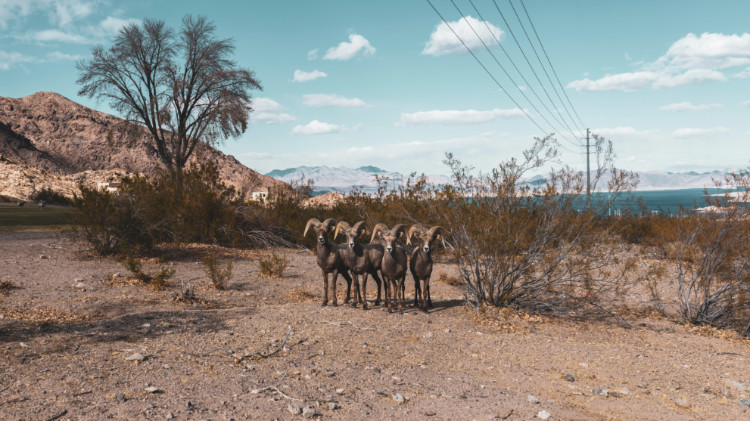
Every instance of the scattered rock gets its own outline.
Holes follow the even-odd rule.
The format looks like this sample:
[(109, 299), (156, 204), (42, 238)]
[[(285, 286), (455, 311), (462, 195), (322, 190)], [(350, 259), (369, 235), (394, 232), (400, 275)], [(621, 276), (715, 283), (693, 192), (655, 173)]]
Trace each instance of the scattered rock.
[(445, 333), (451, 333), (451, 329), (447, 328), (445, 329)]
[(565, 380), (569, 382), (575, 382), (575, 380), (574, 376), (570, 374), (566, 374), (564, 377)]
[(399, 404), (401, 404), (405, 402), (405, 400), (404, 396), (399, 393), (396, 393), (391, 395), (392, 400)]
[(173, 419), (174, 417), (174, 415), (170, 412), (168, 412), (165, 417), (167, 418), (165, 419)]
[(306, 405), (302, 411), (302, 416), (305, 418), (313, 418), (315, 415), (315, 411), (312, 407), (308, 405), (307, 407)]
[(426, 332), (428, 333), (424, 334), (424, 338), (431, 338), (433, 337), (433, 333), (431, 332)]
[(584, 367), (588, 367), (588, 363), (583, 362), (579, 362), (579, 366)]
[(158, 389), (157, 387), (151, 386), (144, 389), (146, 392), (154, 394), (161, 393), (162, 393), (162, 390)]
[(607, 396), (607, 391), (600, 388), (594, 388), (591, 392), (595, 395), (600, 395)]
[(294, 403), (290, 403), (287, 408), (290, 413), (294, 415), (297, 415), (302, 414), (302, 410), (299, 406)]
[(19, 345), (24, 348), (30, 348), (29, 345), (24, 342), (20, 342)]
[(728, 379), (725, 381), (725, 385), (733, 388), (742, 392), (744, 392), (748, 390), (747, 386), (743, 384), (733, 380)]
[(124, 276), (119, 272), (113, 274), (113, 278), (120, 278)]
[(77, 282), (74, 286), (75, 288), (80, 289), (86, 289), (87, 287), (87, 285), (85, 283), (81, 282)]
[(750, 407), (750, 400), (746, 399), (745, 400), (741, 400), (740, 399), (739, 404), (749, 407)]
[(623, 396), (623, 394), (617, 391), (613, 391), (608, 393), (608, 396), (615, 398), (622, 398)]
[(536, 416), (541, 419), (544, 420), (549, 419), (551, 415), (545, 410), (541, 410), (543, 411), (539, 411)]
[(41, 254), (39, 257), (39, 259), (48, 259), (48, 256), (44, 255), (46, 254)]
[(539, 399), (533, 395), (529, 394), (527, 398), (527, 401), (530, 403), (535, 404), (539, 404)]
[(335, 410), (339, 407), (338, 406), (335, 402), (330, 402), (328, 405), (329, 409), (331, 410)]
[(120, 403), (124, 403), (127, 399), (124, 393), (117, 393), (115, 396), (116, 401)]
[(691, 408), (692, 405), (690, 403), (686, 398), (679, 398), (675, 400), (675, 404), (679, 407), (682, 408), (687, 409)]
[(344, 393), (345, 390), (342, 388), (337, 388), (336, 391), (336, 393), (340, 395)]
[(125, 358), (126, 361), (136, 361), (141, 362), (145, 360), (145, 356), (139, 353), (135, 353)]

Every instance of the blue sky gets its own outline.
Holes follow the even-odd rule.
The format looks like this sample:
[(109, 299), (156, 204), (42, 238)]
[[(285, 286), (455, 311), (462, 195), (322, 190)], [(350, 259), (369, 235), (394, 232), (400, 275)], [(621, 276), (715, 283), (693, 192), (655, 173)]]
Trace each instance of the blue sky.
[[(566, 103), (560, 87), (555, 92), (544, 75), (507, 0), (495, 0), (509, 24), (504, 23), (492, 0), (473, 0), (484, 22), (467, 0), (454, 0), (467, 17), (463, 20), (449, 0), (431, 0), (518, 104), (518, 108), (466, 51), (426, 1), (219, 1), (0, 0), (0, 96), (21, 97), (40, 91), (54, 91), (83, 104), (108, 112), (108, 107), (77, 95), (75, 60), (87, 59), (92, 44), (108, 45), (121, 26), (147, 17), (164, 20), (175, 28), (184, 14), (205, 15), (217, 25), (219, 36), (235, 39), (237, 63), (256, 72), (265, 90), (257, 92), (252, 123), (241, 139), (228, 141), (220, 148), (260, 172), (303, 165), (356, 166), (371, 165), (402, 172), (447, 173), (441, 162), (446, 150), (479, 169), (488, 170), (501, 161), (520, 154), (542, 132), (523, 113), (527, 113), (547, 132), (560, 130), (563, 162), (583, 169), (583, 157), (576, 146), (582, 125), (614, 141), (618, 167), (634, 170), (698, 171), (747, 167), (750, 161), (750, 1), (673, 1), (525, 0), (525, 4), (566, 93), (582, 121), (573, 123), (556, 98), (558, 93)], [(514, 32), (552, 99), (548, 100), (512, 38)], [(470, 29), (474, 28), (517, 83), (510, 82)], [(497, 38), (529, 83), (524, 83), (496, 42)], [(524, 20), (520, 0), (512, 0)], [(535, 40), (527, 20), (525, 28)]]

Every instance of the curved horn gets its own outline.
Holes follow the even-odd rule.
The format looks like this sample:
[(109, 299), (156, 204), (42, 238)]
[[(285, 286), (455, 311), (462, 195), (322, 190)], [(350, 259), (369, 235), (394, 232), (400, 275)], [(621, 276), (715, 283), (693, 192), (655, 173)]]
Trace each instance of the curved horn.
[(402, 224), (398, 224), (393, 227), (392, 227), (390, 231), (397, 239), (401, 237), (400, 236), (404, 234), (406, 229), (406, 225)]
[(428, 235), (430, 235), (433, 239), (438, 235), (440, 235), (441, 240), (444, 248), (445, 246), (445, 231), (442, 227), (438, 226), (434, 226), (428, 231)]
[(303, 237), (305, 237), (311, 225), (317, 226), (321, 224), (321, 223), (318, 219), (314, 218), (310, 218), (312, 219), (309, 219), (306, 225), (306, 227), (303, 234)]
[(364, 232), (367, 233), (367, 226), (365, 221), (359, 221), (352, 227), (356, 232), (358, 237), (359, 236)]
[(415, 224), (410, 227), (408, 231), (407, 238), (407, 245), (410, 245), (412, 236), (416, 233), (422, 233), (425, 231), (424, 228), (421, 224)]
[(371, 244), (374, 239), (377, 233), (383, 231), (388, 232), (389, 230), (387, 226), (383, 223), (378, 223), (374, 226), (373, 230), (372, 235), (370, 242)]
[(326, 218), (328, 219), (324, 220), (322, 224), (326, 227), (326, 231), (328, 232), (336, 225), (338, 221), (336, 219), (332, 218)]
[(334, 237), (334, 241), (338, 237), (339, 233), (342, 229), (342, 227), (344, 231), (350, 228), (350, 226), (347, 222), (343, 221), (339, 221), (336, 225)]

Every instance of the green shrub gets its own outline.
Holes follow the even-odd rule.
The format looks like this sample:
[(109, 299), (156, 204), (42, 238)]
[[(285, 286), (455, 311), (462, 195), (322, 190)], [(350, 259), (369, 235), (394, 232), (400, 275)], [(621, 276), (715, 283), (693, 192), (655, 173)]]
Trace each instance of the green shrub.
[(260, 261), (260, 274), (265, 277), (272, 278), (279, 278), (283, 277), (284, 272), (288, 266), (289, 260), (285, 257), (279, 256), (273, 251), (270, 256)]

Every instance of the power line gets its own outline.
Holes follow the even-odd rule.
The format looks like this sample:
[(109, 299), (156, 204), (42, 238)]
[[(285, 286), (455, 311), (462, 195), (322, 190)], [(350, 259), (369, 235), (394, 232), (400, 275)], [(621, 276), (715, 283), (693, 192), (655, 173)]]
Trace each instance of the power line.
[[(505, 56), (537, 99), (552, 117), (556, 120), (558, 124), (563, 124), (554, 112), (548, 108), (546, 104), (540, 97), (536, 91), (523, 74), (513, 60), (507, 51), (500, 42), (499, 38), (492, 32), (487, 21), (484, 18), (472, 0), (468, 0), (477, 14), (484, 24), (487, 30), (493, 37), (504, 54)], [(498, 61), (492, 52), (488, 48), (488, 51), (503, 70), (511, 81), (528, 101), (540, 115), (542, 114), (533, 104), (531, 100), (526, 96), (518, 85), (513, 79), (505, 70), (503, 66)], [(473, 29), (472, 25), (465, 19), (464, 15), (452, 0), (451, 0), (454, 6), (464, 18), (469, 26)], [(578, 139), (574, 133), (573, 135), (573, 139)], [(481, 37), (477, 35), (481, 42)], [(580, 147), (580, 142), (576, 146)]]
[[(547, 90), (533, 66), (530, 61), (509, 23), (495, 0), (492, 0), (494, 5), (501, 17), (512, 37), (514, 41), (535, 77), (537, 81), (552, 105), (555, 107), (555, 103), (552, 99)], [(568, 130), (572, 132), (574, 131), (567, 125)]]
[(546, 131), (534, 120), (502, 86), (493, 75), (466, 44), (463, 40), (432, 3), (431, 0), (426, 0), (427, 2), (435, 12), (458, 39), (461, 43), (477, 62), (485, 71), (495, 83), (508, 97), (526, 116), (541, 132), (546, 134)]
[(524, 0), (519, 0), (523, 8), (527, 18), (530, 23), (534, 33), (540, 45), (549, 65), (553, 72), (560, 88), (566, 98), (567, 101), (574, 113), (582, 127), (586, 127), (569, 98), (560, 80), (541, 40), (524, 4)]
[[(533, 43), (521, 19), (517, 12), (512, 0), (508, 0), (509, 3), (518, 21), (525, 36), (546, 76), (556, 95), (574, 126), (576, 123), (567, 107), (560, 96), (551, 78), (538, 53), (536, 48)], [(576, 128), (580, 130), (579, 126)], [(570, 129), (570, 126), (567, 127)]]
[[(555, 126), (551, 123), (546, 118), (520, 88), (497, 58), (492, 52), (484, 41), (453, 0), (450, 0), (453, 5), (480, 42), (505, 74), (510, 80), (521, 94), (529, 103), (540, 116), (555, 132), (559, 132)], [(575, 146), (575, 143), (560, 133), (561, 137)], [(492, 33), (488, 26), (488, 32)]]

